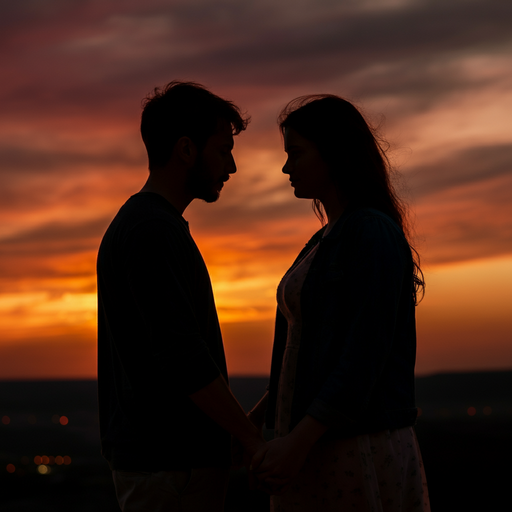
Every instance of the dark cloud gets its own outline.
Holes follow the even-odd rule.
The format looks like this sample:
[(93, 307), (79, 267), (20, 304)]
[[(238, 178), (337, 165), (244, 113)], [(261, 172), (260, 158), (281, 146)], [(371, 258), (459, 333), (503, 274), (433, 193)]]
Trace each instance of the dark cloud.
[[(421, 96), (426, 90), (439, 95), (461, 81), (456, 71), (439, 73), (437, 66), (457, 57), (477, 52), (500, 52), (512, 42), (509, 20), (512, 16), (512, 3), (498, 0), (462, 2), (414, 2), (395, 9), (363, 8), (357, 3), (321, 1), (302, 2), (297, 6), (291, 2), (230, 2), (174, 2), (170, 5), (162, 2), (111, 2), (104, 4), (94, 1), (53, 4), (52, 16), (42, 15), (33, 2), (34, 14), (19, 15), (23, 5), (9, 13), (14, 22), (10, 37), (17, 45), (14, 55), (7, 59), (6, 71), (18, 76), (15, 87), (3, 85), (4, 110), (11, 115), (22, 114), (29, 116), (52, 111), (64, 116), (93, 114), (109, 120), (109, 113), (126, 116), (148, 90), (173, 78), (194, 78), (225, 90), (245, 87), (265, 89), (294, 88), (298, 83), (315, 89), (334, 79), (347, 79), (354, 73), (376, 65), (395, 67), (394, 79), (360, 84), (365, 94), (378, 93), (384, 87), (398, 94), (404, 91)], [(34, 53), (34, 29), (42, 41)]]
[[(415, 196), (419, 199), (434, 193), (460, 187), (469, 184), (483, 182), (505, 176), (512, 176), (512, 144), (500, 144), (466, 148), (455, 152), (444, 159), (424, 166), (418, 166), (407, 170), (407, 178), (409, 186)], [(508, 200), (512, 203), (512, 189)]]
[(0, 145), (0, 179), (26, 179), (35, 174), (43, 174), (49, 177), (53, 174), (61, 174), (63, 170), (68, 176), (71, 170), (79, 172), (85, 168), (89, 169), (97, 167), (105, 168), (120, 167), (138, 167), (146, 165), (146, 158), (143, 152), (142, 142), (140, 142), (140, 152), (135, 156), (129, 147), (119, 148), (110, 147), (105, 150), (90, 150), (86, 151), (76, 150), (70, 150), (66, 147), (55, 146), (47, 149), (39, 149), (28, 146), (12, 146)]
[(58, 245), (64, 242), (73, 245), (74, 241), (81, 241), (85, 239), (96, 239), (103, 233), (110, 222), (111, 218), (97, 218), (89, 221), (79, 222), (53, 222), (6, 237), (1, 240), (1, 248), (2, 252), (7, 253), (23, 254), (24, 250), (23, 248), (33, 243), (38, 244), (48, 244), (49, 251), (52, 244)]
[(428, 263), (435, 264), (512, 255), (512, 175), (508, 174), (485, 180), (476, 180), (449, 189), (431, 193), (423, 198), (416, 208), (418, 217), (418, 246)]

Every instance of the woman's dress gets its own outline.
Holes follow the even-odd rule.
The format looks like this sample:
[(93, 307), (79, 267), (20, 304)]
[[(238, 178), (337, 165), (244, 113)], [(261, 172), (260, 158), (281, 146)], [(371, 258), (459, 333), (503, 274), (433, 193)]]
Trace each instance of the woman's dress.
[[(337, 439), (324, 435), (313, 447), (302, 469), (289, 490), (281, 496), (271, 496), (271, 512), (321, 512), (338, 511), (377, 512), (429, 512), (430, 508), (425, 474), (420, 453), (413, 426), (390, 431), (388, 430), (344, 439)], [(296, 370), (301, 334), (300, 294), (307, 273), (317, 249), (318, 243), (284, 276), (278, 288), (277, 295), (278, 306), (288, 322), (288, 334), (279, 383), (277, 401), (275, 437), (283, 437), (289, 433), (289, 428)]]

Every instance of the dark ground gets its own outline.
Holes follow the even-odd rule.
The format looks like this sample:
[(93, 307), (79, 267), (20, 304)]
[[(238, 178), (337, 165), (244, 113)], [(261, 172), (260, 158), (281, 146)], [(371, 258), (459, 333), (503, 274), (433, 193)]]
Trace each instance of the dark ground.
[[(0, 511), (5, 512), (111, 512), (118, 511), (109, 469), (99, 453), (95, 392), (95, 383), (91, 381), (61, 381), (57, 382), (0, 382)], [(433, 512), (468, 510), (502, 511), (510, 508), (509, 490), (512, 479), (512, 371), (463, 374), (445, 374), (417, 379), (417, 402), (422, 411), (416, 429), (422, 452), (428, 480)], [(258, 492), (248, 490), (244, 472), (233, 470), (225, 512), (262, 512), (268, 508), (268, 497)], [(264, 391), (266, 379), (232, 379), (232, 388), (245, 409), (250, 408)], [(35, 455), (70, 455), (71, 465), (49, 465), (49, 474), (40, 474), (34, 461)], [(54, 422), (61, 415), (69, 417), (69, 424), (64, 426)], [(9, 473), (6, 468), (10, 463), (16, 467), (14, 473)], [(468, 415), (468, 407), (474, 407), (476, 412), (473, 416)], [(4, 416), (10, 417), (7, 425), (1, 421)]]

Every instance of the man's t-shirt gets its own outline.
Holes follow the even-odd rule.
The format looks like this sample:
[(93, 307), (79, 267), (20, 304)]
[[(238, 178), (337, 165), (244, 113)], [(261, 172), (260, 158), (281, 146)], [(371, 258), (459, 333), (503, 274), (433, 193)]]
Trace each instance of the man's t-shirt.
[(209, 275), (201, 255), (190, 234), (187, 222), (166, 199), (156, 193), (140, 193), (131, 197), (120, 210), (105, 233), (99, 251), (97, 263), (98, 285), (98, 393), (102, 452), (113, 470), (153, 471), (208, 467), (225, 467), (229, 465), (229, 435), (199, 409), (188, 396), (211, 382), (221, 374), (227, 379), (225, 356)]

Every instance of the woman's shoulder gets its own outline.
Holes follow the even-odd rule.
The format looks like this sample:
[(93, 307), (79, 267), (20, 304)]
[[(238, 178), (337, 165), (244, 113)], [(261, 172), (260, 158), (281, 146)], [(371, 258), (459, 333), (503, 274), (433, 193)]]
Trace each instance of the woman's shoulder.
[(338, 221), (337, 224), (327, 236), (334, 238), (340, 237), (344, 234), (348, 235), (353, 234), (360, 234), (372, 232), (376, 234), (385, 232), (389, 232), (400, 237), (404, 237), (403, 231), (398, 225), (390, 216), (383, 212), (374, 208), (365, 207), (346, 211)]

